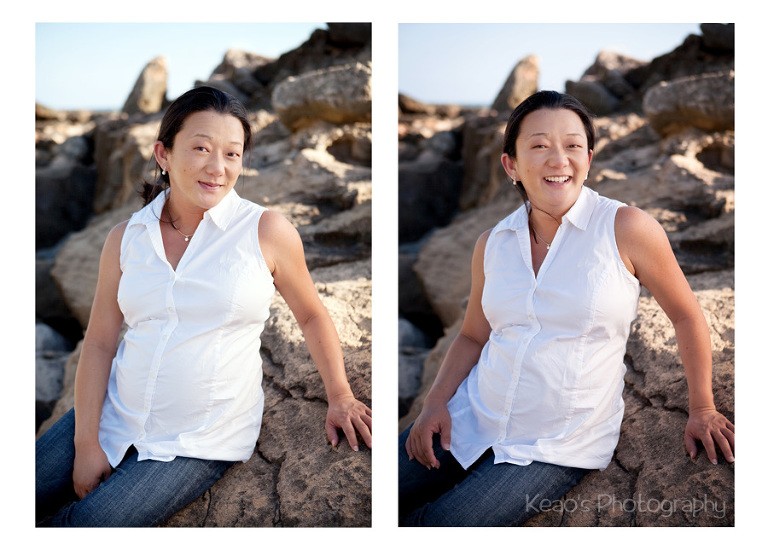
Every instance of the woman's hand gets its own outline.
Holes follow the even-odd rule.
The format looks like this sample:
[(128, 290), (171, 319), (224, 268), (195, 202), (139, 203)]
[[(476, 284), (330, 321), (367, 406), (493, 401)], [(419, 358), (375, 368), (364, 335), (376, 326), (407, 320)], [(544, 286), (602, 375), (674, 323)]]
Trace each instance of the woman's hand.
[(405, 448), (410, 460), (415, 459), (430, 470), (432, 467), (439, 468), (440, 464), (435, 456), (433, 448), (433, 435), (439, 432), (442, 448), (447, 451), (450, 449), (451, 427), (451, 418), (446, 405), (440, 404), (429, 405), (425, 403), (421, 413), (414, 422), (406, 441)]
[(339, 442), (338, 429), (342, 429), (351, 448), (357, 452), (358, 444), (356, 433), (359, 433), (366, 445), (370, 448), (372, 447), (372, 410), (350, 394), (342, 397), (330, 399), (325, 426), (327, 436), (333, 447), (337, 446)]
[(690, 411), (684, 438), (686, 450), (693, 460), (697, 454), (697, 440), (701, 441), (709, 459), (713, 464), (717, 463), (716, 452), (718, 446), (728, 462), (734, 462), (735, 440), (735, 426), (714, 408), (694, 409)]
[(106, 455), (98, 443), (83, 448), (77, 447), (74, 463), (73, 482), (75, 491), (78, 497), (82, 499), (90, 492), (94, 490), (100, 483), (110, 477), (112, 470), (111, 466), (108, 461)]

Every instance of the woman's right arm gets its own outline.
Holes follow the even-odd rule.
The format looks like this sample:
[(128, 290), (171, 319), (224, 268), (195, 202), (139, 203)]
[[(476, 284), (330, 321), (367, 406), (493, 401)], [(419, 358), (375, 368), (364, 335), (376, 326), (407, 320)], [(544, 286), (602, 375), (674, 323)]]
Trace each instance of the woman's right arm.
[(98, 279), (90, 317), (82, 347), (75, 378), (75, 456), (73, 478), (75, 493), (82, 499), (111, 474), (111, 467), (98, 439), (99, 422), (106, 393), (111, 364), (115, 354), (123, 317), (117, 302), (117, 292), (121, 274), (119, 259), (122, 238), (127, 222), (123, 222), (111, 230), (104, 245), (100, 260)]
[(410, 459), (416, 458), (419, 462), (428, 468), (439, 468), (440, 464), (434, 453), (432, 443), (434, 434), (439, 433), (442, 447), (448, 451), (450, 444), (451, 420), (447, 407), (448, 402), (479, 359), (483, 347), (488, 340), (491, 328), (482, 310), (481, 300), (485, 281), (484, 272), (484, 255), (485, 247), (490, 230), (480, 236), (475, 246), (472, 259), (472, 279), (470, 295), (464, 319), (459, 333), (449, 348), (434, 382), (425, 399), (421, 413), (414, 422), (406, 443), (406, 451)]

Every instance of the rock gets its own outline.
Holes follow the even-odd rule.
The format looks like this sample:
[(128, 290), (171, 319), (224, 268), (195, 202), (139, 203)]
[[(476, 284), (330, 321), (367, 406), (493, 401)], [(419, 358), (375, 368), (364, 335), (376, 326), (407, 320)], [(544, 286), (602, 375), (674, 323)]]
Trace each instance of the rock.
[(611, 113), (619, 107), (620, 101), (617, 97), (613, 95), (605, 85), (596, 80), (584, 78), (575, 82), (569, 80), (566, 83), (565, 89), (568, 94), (572, 95), (578, 99), (593, 113), (598, 116), (603, 116)]
[(36, 248), (45, 248), (53, 246), (69, 233), (83, 228), (93, 212), (92, 200), (96, 183), (96, 172), (94, 168), (80, 163), (70, 156), (61, 155), (56, 157), (55, 161), (46, 166), (35, 168), (35, 180)]
[(400, 114), (419, 114), (434, 115), (436, 111), (435, 107), (431, 105), (423, 103), (404, 94), (398, 94), (398, 103)]
[(733, 53), (735, 45), (735, 24), (702, 23), (700, 26), (702, 33), (702, 45), (705, 49), (716, 52)]
[(130, 217), (135, 208), (125, 207), (94, 218), (87, 228), (72, 235), (64, 245), (56, 258), (51, 274), (61, 293), (68, 308), (79, 322), (84, 331), (87, 327), (98, 275), (99, 260), (104, 243), (109, 232), (114, 226)]
[(67, 339), (47, 325), (40, 323), (35, 324), (35, 346), (36, 350), (35, 373), (35, 401), (56, 401), (61, 391), (64, 372), (64, 366), (72, 348)]
[(464, 171), (459, 206), (461, 211), (466, 211), (476, 207), (485, 205), (512, 190), (511, 182), (501, 166), (500, 158), (503, 151), (503, 137), (507, 122), (508, 114), (495, 116), (485, 116), (477, 115), (465, 117), (465, 123), (463, 127), (461, 156)]
[(712, 132), (713, 131), (734, 130), (734, 109), (735, 105), (734, 72), (718, 73), (683, 78), (669, 82), (663, 82), (648, 90), (643, 101), (643, 109), (652, 127), (662, 136), (666, 136), (691, 126)]
[(328, 31), (328, 39), (330, 43), (341, 45), (356, 45), (361, 46), (370, 42), (371, 38), (371, 23), (327, 23)]
[(513, 110), (526, 98), (538, 90), (539, 60), (536, 55), (529, 55), (519, 61), (513, 69), (496, 98), (492, 104), (491, 108), (497, 111), (509, 112)]
[(398, 208), (400, 212), (409, 212), (410, 216), (400, 216), (398, 222), (399, 226), (398, 233), (401, 242), (409, 242), (419, 239), (432, 227), (445, 225), (450, 221), (457, 210), (463, 173), (459, 164), (438, 158), (409, 162), (401, 162), (398, 167)]
[(359, 63), (351, 64), (308, 72), (298, 76), (285, 79), (275, 87), (272, 97), (273, 106), (285, 126), (295, 129), (313, 120), (319, 119), (338, 124), (354, 122), (369, 122), (371, 118), (371, 65)]
[(138, 78), (122, 109), (127, 115), (155, 113), (161, 110), (166, 102), (167, 80), (167, 71), (165, 59), (161, 57), (157, 57), (148, 63), (144, 68)]
[(455, 322), (463, 317), (464, 307), (469, 293), (471, 276), (471, 259), (476, 241), (483, 232), (492, 227), (520, 204), (520, 199), (511, 195), (506, 199), (490, 204), (458, 217), (449, 226), (435, 231), (424, 245), (413, 268), (434, 311), (445, 327), (451, 326)]
[(153, 149), (159, 130), (160, 118), (156, 115), (142, 118), (110, 120), (98, 125), (94, 132), (94, 155), (99, 177), (93, 202), (94, 211), (98, 214), (127, 205), (137, 210), (141, 207), (142, 202), (138, 193), (142, 182), (156, 180)]

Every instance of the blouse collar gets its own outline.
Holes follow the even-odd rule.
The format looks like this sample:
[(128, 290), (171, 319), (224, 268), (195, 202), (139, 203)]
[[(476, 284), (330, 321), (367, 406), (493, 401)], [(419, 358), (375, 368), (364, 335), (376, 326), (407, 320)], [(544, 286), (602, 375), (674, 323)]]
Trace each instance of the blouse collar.
[[(583, 186), (577, 200), (563, 217), (563, 219), (575, 227), (583, 231), (587, 228), (589, 220), (591, 216), (597, 201), (598, 194), (590, 188)], [(528, 228), (528, 219), (527, 206), (525, 204), (502, 222), (501, 230), (506, 229), (514, 231), (522, 230)]]

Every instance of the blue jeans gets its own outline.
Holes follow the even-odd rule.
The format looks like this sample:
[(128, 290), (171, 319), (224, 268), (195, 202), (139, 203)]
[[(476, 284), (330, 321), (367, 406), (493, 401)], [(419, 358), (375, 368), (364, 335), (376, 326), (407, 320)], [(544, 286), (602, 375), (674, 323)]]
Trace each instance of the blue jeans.
[(162, 523), (201, 495), (216, 482), (234, 462), (178, 457), (169, 462), (150, 460), (138, 461), (137, 452), (132, 447), (110, 477), (80, 501), (75, 494), (72, 481), (73, 464), (75, 455), (74, 440), (75, 419), (73, 408), (36, 441), (36, 518), (38, 526), (125, 527), (136, 526), (155, 526)]
[(539, 511), (543, 500), (556, 501), (574, 487), (589, 470), (537, 462), (522, 466), (506, 463), (494, 464), (494, 452), (490, 448), (466, 471), (449, 452), (442, 449), (439, 443), (439, 436), (434, 436), (433, 447), (441, 468), (429, 470), (414, 459), (409, 461), (405, 448), (405, 442), (410, 431), (410, 427), (399, 436), (399, 526), (519, 526)]

